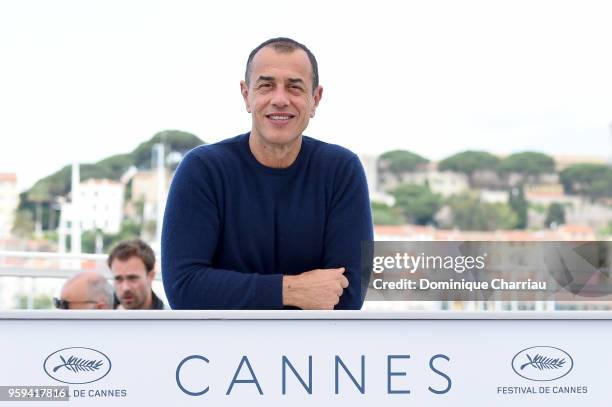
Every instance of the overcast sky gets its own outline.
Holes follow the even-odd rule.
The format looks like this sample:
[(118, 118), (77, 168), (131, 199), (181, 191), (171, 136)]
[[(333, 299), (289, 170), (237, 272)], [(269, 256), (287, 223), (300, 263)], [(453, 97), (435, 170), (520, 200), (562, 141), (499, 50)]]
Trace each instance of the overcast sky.
[(249, 51), (272, 36), (289, 36), (309, 46), (319, 60), (323, 100), (306, 134), (345, 146), (358, 153), (378, 153), (393, 149), (408, 149), (435, 160), (465, 149), (480, 149), (502, 154), (531, 149), (548, 153), (610, 156), (612, 148), (609, 124), (612, 120), (612, 7), (610, 2), (576, 1), (328, 1), (173, 1), (3, 0), (0, 4), (0, 172), (17, 172), (21, 189), (76, 159), (86, 163), (131, 150), (160, 130), (173, 129), (189, 131), (210, 143), (250, 130), (250, 117), (245, 111), (238, 87)]

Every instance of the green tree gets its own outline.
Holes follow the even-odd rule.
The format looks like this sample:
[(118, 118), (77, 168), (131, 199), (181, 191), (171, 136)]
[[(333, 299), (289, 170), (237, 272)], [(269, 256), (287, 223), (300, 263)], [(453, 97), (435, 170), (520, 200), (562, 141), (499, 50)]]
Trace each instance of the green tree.
[[(49, 309), (53, 308), (53, 303), (52, 298), (44, 294), (40, 294), (33, 298), (32, 306), (33, 304), (33, 309)], [(20, 295), (16, 297), (17, 309), (27, 309), (28, 305), (28, 297), (25, 295)]]
[(399, 225), (405, 223), (405, 220), (398, 209), (400, 208), (391, 207), (385, 204), (373, 202), (371, 203), (372, 211), (373, 223), (376, 225)]
[(125, 187), (124, 194), (124, 201), (127, 202), (131, 200), (132, 199), (133, 189), (133, 179), (130, 179), (126, 185)]
[(579, 194), (595, 199), (603, 197), (612, 197), (612, 168), (606, 165), (600, 164), (583, 163), (570, 166), (560, 172), (560, 179), (566, 193), (571, 194)]
[[(161, 142), (165, 144), (166, 155), (173, 151), (184, 153), (193, 148), (204, 143), (201, 139), (191, 133), (175, 130), (168, 130), (157, 133), (148, 141), (141, 144), (129, 153), (111, 156), (92, 164), (80, 164), (80, 175), (82, 181), (93, 178), (103, 178), (118, 180), (133, 165), (137, 167), (147, 169), (151, 167), (151, 150), (153, 145)], [(27, 191), (20, 195), (19, 209), (31, 211), (34, 216), (36, 206), (42, 207), (43, 222), (48, 213), (48, 207), (55, 197), (67, 195), (71, 186), (71, 165), (67, 165), (54, 173), (38, 181)]]
[(396, 201), (395, 206), (399, 209), (406, 219), (413, 223), (422, 225), (434, 223), (434, 216), (440, 208), (442, 204), (442, 199), (440, 195), (432, 192), (427, 185), (402, 184), (391, 192)]
[(549, 229), (553, 225), (557, 226), (565, 223), (565, 210), (562, 204), (554, 202), (549, 205), (547, 213), (545, 220), (545, 224)]
[(524, 195), (524, 189), (522, 184), (520, 186), (512, 188), (509, 192), (509, 196), (508, 203), (509, 207), (514, 211), (517, 216), (517, 222), (514, 228), (519, 229), (524, 229), (527, 227), (528, 219), (528, 203)]
[(104, 241), (105, 236), (108, 236), (103, 233), (101, 229), (95, 230), (89, 230), (82, 233), (81, 238), (81, 245), (83, 253), (96, 253), (98, 236), (102, 239), (102, 246), (101, 248), (102, 252), (105, 252)]
[(552, 157), (542, 153), (534, 152), (523, 152), (510, 155), (499, 162), (498, 169), (499, 173), (517, 173), (527, 175), (538, 175), (548, 173), (553, 173), (555, 170), (555, 163)]
[(184, 153), (199, 145), (204, 144), (204, 142), (196, 136), (187, 132), (176, 130), (166, 130), (157, 133), (148, 141), (140, 144), (131, 154), (131, 155), (136, 166), (140, 168), (151, 168), (152, 146), (158, 143), (163, 143), (165, 147), (165, 154), (167, 155), (172, 151), (176, 151)]
[(499, 203), (487, 203), (483, 202), (476, 196), (467, 193), (451, 197), (448, 202), (452, 212), (453, 218), (453, 225), (462, 230), (479, 230), (488, 231), (502, 229), (511, 229), (515, 228), (518, 221), (517, 215), (507, 204)]
[(603, 226), (604, 227), (599, 228), (597, 232), (600, 239), (601, 240), (607, 240), (612, 233), (612, 222), (608, 222), (607, 225)]
[(396, 175), (406, 172), (411, 172), (417, 170), (419, 166), (429, 163), (429, 160), (417, 154), (404, 150), (392, 150), (394, 151), (389, 151), (383, 154), (379, 157), (379, 163), (382, 168), (387, 168), (392, 173)]
[(589, 198), (594, 199), (612, 197), (612, 172), (607, 171), (601, 179), (596, 179), (589, 185), (585, 189), (585, 193)]
[(142, 228), (142, 224), (131, 219), (127, 219), (122, 222), (119, 233), (110, 235), (105, 234), (103, 237), (103, 244), (105, 252), (110, 251), (115, 245), (124, 240), (128, 240), (138, 238), (141, 236)]
[(467, 174), (471, 184), (473, 175), (476, 171), (483, 170), (495, 170), (500, 160), (497, 157), (487, 152), (481, 151), (464, 151), (451, 156), (443, 160), (438, 163), (438, 169), (441, 171), (452, 171)]
[(81, 235), (81, 251), (84, 253), (95, 253), (95, 248), (96, 232), (91, 230), (86, 230), (88, 231), (84, 231)]

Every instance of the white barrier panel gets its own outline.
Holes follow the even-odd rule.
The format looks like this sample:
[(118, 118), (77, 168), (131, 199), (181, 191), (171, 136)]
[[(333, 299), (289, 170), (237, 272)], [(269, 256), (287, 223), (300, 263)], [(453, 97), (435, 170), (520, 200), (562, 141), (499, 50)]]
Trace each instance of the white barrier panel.
[(61, 386), (68, 386), (69, 400), (50, 405), (177, 406), (303, 406), (340, 404), (350, 406), (445, 406), (547, 406), (608, 405), (611, 400), (608, 369), (612, 364), (612, 331), (611, 314), (602, 312), (514, 313), (495, 314), (331, 312), (273, 312), (91, 311), (50, 312), (0, 312), (0, 388), (3, 400), (0, 405), (39, 406), (41, 401), (17, 401), (24, 396), (40, 397), (44, 388), (52, 388), (45, 395), (55, 397)]

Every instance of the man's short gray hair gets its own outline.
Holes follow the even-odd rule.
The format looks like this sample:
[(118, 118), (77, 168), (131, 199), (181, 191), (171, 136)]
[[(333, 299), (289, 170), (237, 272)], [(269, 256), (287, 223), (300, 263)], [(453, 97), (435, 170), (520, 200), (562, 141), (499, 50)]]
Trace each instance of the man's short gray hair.
[(266, 47), (271, 47), (280, 53), (290, 53), (297, 49), (302, 49), (307, 55), (311, 64), (313, 93), (315, 92), (319, 84), (318, 63), (313, 53), (304, 45), (290, 38), (284, 37), (277, 37), (265, 41), (252, 50), (247, 60), (245, 75), (245, 81), (247, 85), (249, 85), (253, 59), (259, 50)]
[(105, 278), (100, 275), (99, 278), (92, 279), (88, 281), (88, 285), (89, 295), (92, 300), (99, 301), (104, 301), (107, 305), (109, 309), (113, 309), (114, 299), (114, 293), (113, 288), (109, 282)]
[(93, 271), (84, 271), (77, 274), (68, 279), (64, 285), (64, 287), (72, 287), (76, 281), (82, 281), (86, 284), (84, 285), (86, 292), (82, 294), (88, 298), (84, 299), (88, 301), (105, 302), (108, 309), (113, 309), (114, 303), (114, 291), (112, 286), (105, 277), (98, 273)]

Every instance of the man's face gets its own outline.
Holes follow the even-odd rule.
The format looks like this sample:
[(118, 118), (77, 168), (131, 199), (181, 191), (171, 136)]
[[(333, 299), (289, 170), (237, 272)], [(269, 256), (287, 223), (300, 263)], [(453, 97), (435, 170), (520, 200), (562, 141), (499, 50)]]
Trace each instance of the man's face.
[(241, 80), (241, 91), (248, 111), (252, 116), (252, 135), (259, 137), (267, 144), (286, 145), (296, 140), (303, 132), (307, 126), (310, 118), (314, 116), (315, 110), (322, 96), (322, 89), (319, 85), (313, 94), (312, 83), (312, 68), (307, 55), (302, 49), (297, 49), (291, 52), (280, 53), (270, 47), (264, 47), (255, 56), (252, 61), (249, 86)]
[(63, 287), (60, 296), (61, 300), (67, 301), (68, 309), (92, 309), (103, 308), (105, 304), (96, 301), (89, 297), (88, 289), (86, 280), (83, 279), (74, 281), (67, 284)]
[(151, 286), (155, 273), (154, 269), (147, 273), (144, 262), (138, 257), (133, 256), (126, 260), (114, 259), (111, 264), (111, 269), (114, 279), (114, 285), (117, 297), (125, 309), (144, 309), (147, 300), (151, 294)]

